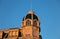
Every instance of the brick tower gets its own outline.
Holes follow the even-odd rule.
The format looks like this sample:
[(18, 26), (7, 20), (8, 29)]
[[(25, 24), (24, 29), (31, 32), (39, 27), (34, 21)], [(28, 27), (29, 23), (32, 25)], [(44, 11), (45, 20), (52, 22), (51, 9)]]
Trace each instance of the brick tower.
[[(29, 11), (27, 15), (23, 18), (22, 25), (23, 32), (22, 32), (25, 38), (27, 39), (41, 39), (41, 37), (39, 34), (40, 32), (40, 23), (38, 18), (34, 13), (33, 11)], [(40, 38), (39, 38), (39, 37), (40, 37)]]

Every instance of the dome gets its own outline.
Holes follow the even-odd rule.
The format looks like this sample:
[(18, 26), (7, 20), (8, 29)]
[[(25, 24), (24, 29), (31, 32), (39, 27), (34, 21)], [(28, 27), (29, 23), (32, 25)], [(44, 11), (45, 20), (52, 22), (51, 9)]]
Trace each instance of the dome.
[(25, 17), (25, 19), (33, 19), (31, 18), (36, 19), (38, 20), (38, 18), (34, 13), (33, 11), (29, 11), (27, 15), (23, 18), (23, 22)]
[(33, 15), (33, 19), (37, 19), (38, 21), (38, 17), (34, 14)]

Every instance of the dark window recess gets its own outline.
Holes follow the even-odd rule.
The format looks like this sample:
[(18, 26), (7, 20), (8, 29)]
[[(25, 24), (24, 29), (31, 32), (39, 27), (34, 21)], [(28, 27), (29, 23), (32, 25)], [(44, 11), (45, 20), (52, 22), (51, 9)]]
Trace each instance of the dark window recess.
[(39, 35), (39, 39), (42, 39), (42, 37), (43, 36)]
[(22, 37), (22, 33), (20, 31), (18, 36), (21, 37)]
[(32, 23), (28, 20), (26, 23), (27, 26), (30, 26), (31, 24)]
[(8, 37), (8, 33), (4, 33), (3, 31), (3, 35), (2, 38), (7, 38)]
[(37, 22), (35, 20), (33, 23), (33, 26), (37, 26)]
[(31, 14), (27, 14), (25, 19), (31, 19)]
[(37, 19), (38, 21), (38, 17), (34, 14), (33, 15), (33, 19)]

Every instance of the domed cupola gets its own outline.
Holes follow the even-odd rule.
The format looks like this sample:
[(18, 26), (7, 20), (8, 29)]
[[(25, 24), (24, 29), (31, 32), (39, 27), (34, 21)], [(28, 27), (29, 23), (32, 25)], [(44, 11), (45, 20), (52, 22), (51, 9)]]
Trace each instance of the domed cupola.
[(38, 20), (38, 18), (34, 13), (33, 11), (29, 11), (27, 15), (23, 18), (23, 21), (27, 19), (31, 19), (34, 20), (34, 19)]
[(39, 22), (38, 18), (34, 13), (34, 11), (29, 11), (28, 13), (23, 19), (22, 25), (25, 26), (31, 26), (31, 25), (35, 26), (39, 26)]

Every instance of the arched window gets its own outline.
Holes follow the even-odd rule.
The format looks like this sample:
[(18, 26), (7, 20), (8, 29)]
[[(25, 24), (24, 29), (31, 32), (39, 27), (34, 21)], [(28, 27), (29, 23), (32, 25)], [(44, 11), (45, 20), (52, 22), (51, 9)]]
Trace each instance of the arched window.
[(31, 24), (31, 23), (28, 19), (26, 22), (27, 27), (28, 26), (32, 25)]
[(33, 26), (37, 26), (37, 22), (35, 21), (33, 21)]
[(3, 31), (3, 36), (1, 37), (6, 38), (8, 37), (8, 33), (4, 33)]
[(22, 32), (19, 32), (19, 35), (17, 36), (22, 37)]

